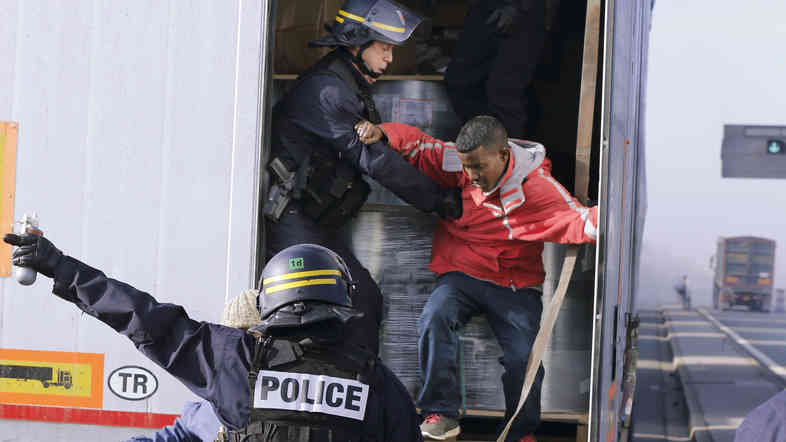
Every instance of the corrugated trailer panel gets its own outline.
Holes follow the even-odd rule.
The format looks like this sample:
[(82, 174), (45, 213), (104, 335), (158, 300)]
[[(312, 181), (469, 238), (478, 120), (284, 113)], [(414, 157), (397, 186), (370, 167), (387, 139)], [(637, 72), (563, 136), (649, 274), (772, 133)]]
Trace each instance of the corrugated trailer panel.
[[(19, 122), (15, 217), (36, 211), (45, 234), (66, 252), (165, 301), (184, 305), (194, 319), (218, 321), (225, 300), (253, 283), (256, 201), (260, 147), (259, 111), (261, 2), (150, 2), (75, 1), (64, 3), (25, 1), (0, 3), (0, 14), (10, 26), (0, 28), (0, 120)], [(5, 435), (24, 434), (23, 440), (111, 440), (144, 431), (49, 423), (39, 424), (17, 419), (50, 420), (70, 419), (47, 407), (75, 407), (71, 395), (101, 396), (101, 413), (73, 412), (70, 418), (82, 423), (156, 425), (161, 421), (133, 413), (178, 414), (184, 402), (195, 397), (178, 382), (140, 355), (128, 340), (50, 293), (52, 283), (41, 277), (32, 289), (21, 287), (13, 279), (1, 278), (0, 350), (22, 350), (40, 366), (71, 363), (74, 385), (68, 389), (60, 386), (43, 389), (31, 381), (0, 382), (0, 394), (14, 388), (13, 406), (4, 406), (0, 430)], [(108, 388), (109, 374), (125, 365), (143, 367), (157, 379), (156, 392), (144, 400), (125, 399)], [(96, 378), (97, 365), (80, 364), (80, 354), (99, 354), (104, 366)], [(10, 393), (0, 398), (0, 402), (9, 403)]]
[(623, 366), (629, 315), (632, 311), (643, 225), (646, 208), (646, 194), (644, 130), (644, 100), (646, 87), (647, 54), (652, 6), (652, 0), (629, 2), (610, 0), (606, 2), (603, 95), (601, 202), (600, 243), (597, 285), (598, 291), (593, 349), (593, 389), (591, 403), (590, 440), (595, 441), (617, 442), (625, 407), (623, 401)]

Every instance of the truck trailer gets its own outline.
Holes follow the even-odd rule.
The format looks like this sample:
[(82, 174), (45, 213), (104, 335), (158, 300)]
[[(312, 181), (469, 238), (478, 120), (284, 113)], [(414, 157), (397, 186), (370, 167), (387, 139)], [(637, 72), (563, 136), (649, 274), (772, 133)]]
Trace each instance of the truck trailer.
[(713, 258), (715, 274), (713, 288), (713, 308), (725, 310), (739, 305), (746, 306), (752, 311), (770, 312), (772, 303), (776, 241), (770, 239), (750, 236), (720, 238), (717, 243), (717, 251)]
[[(43, 230), (64, 251), (164, 301), (183, 305), (193, 319), (218, 322), (225, 302), (255, 284), (264, 265), (265, 241), (262, 207), (267, 195), (271, 108), (301, 71), (276, 69), (274, 54), (302, 36), (317, 38), (342, 1), (282, 1), (266, 0), (109, 2), (77, 0), (63, 4), (40, 1), (0, 2), (0, 13), (10, 25), (0, 28), (0, 52), (7, 61), (0, 68), (0, 120), (7, 123), (6, 152), (13, 146), (16, 158), (3, 164), (12, 220), (36, 210)], [(598, 202), (600, 217), (597, 245), (584, 248), (544, 358), (543, 421), (575, 428), (576, 441), (626, 441), (635, 389), (635, 319), (633, 309), (646, 203), (644, 104), (652, 0), (589, 0), (573, 4), (565, 1), (551, 26), (533, 87), (541, 106), (531, 139), (543, 142), (554, 165), (554, 176), (584, 203)], [(198, 399), (178, 381), (143, 357), (128, 340), (51, 295), (51, 285), (41, 277), (31, 290), (8, 280), (0, 288), (3, 304), (0, 336), (6, 349), (65, 353), (98, 355), (94, 387), (101, 392), (93, 406), (47, 404), (36, 398), (0, 402), (0, 432), (33, 441), (64, 440), (96, 441), (124, 439), (173, 422), (185, 402)], [(413, 392), (418, 388), (412, 323), (434, 280), (427, 267), (434, 218), (416, 212), (373, 183), (374, 192), (366, 205), (344, 232), (358, 257), (381, 285), (386, 303), (380, 355)], [(381, 77), (372, 91), (383, 119), (410, 123), (439, 138), (453, 141), (461, 124), (447, 103), (440, 73), (398, 73)], [(482, 317), (462, 331), (463, 416), (500, 422), (504, 414), (495, 343)], [(158, 391), (139, 401), (118, 395), (108, 387), (112, 373), (131, 366), (144, 369), (157, 379)], [(547, 244), (545, 255), (544, 312), (555, 291), (566, 248)], [(462, 14), (446, 11), (434, 15), (431, 30), (444, 26), (444, 36), (462, 28)], [(313, 26), (280, 26), (292, 18), (308, 17)], [(443, 3), (466, 8), (470, 0)], [(412, 48), (399, 50), (401, 63)]]

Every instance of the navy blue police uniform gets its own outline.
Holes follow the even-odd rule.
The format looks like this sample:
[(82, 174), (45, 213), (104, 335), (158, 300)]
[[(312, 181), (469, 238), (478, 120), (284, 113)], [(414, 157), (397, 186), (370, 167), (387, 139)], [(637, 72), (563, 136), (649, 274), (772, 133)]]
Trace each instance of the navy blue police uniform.
[[(378, 331), (382, 316), (382, 293), (372, 277), (356, 258), (339, 232), (366, 201), (370, 188), (361, 175), (367, 175), (416, 208), (455, 219), (461, 215), (460, 193), (454, 189), (444, 189), (424, 175), (381, 141), (368, 145), (361, 142), (353, 126), (362, 120), (380, 123), (379, 114), (371, 97), (370, 85), (363, 75), (378, 77), (366, 65), (362, 58), (363, 53), (375, 40), (398, 45), (409, 37), (421, 19), (403, 7), (387, 0), (348, 0), (339, 11), (328, 36), (312, 42), (311, 46), (325, 46), (336, 48), (303, 74), (273, 109), (271, 153), (269, 169), (271, 188), (265, 205), (268, 258), (289, 246), (302, 243), (320, 244), (343, 256), (361, 288), (353, 304), (366, 315), (352, 324), (359, 330), (349, 339), (377, 354), (378, 348)], [(352, 47), (360, 48), (355, 56), (350, 51)]]
[[(18, 266), (29, 267), (54, 280), (53, 293), (129, 338), (141, 353), (179, 380), (193, 392), (210, 403), (217, 418), (231, 432), (225, 441), (288, 441), (285, 429), (298, 427), (337, 429), (338, 435), (333, 440), (380, 442), (421, 441), (418, 416), (407, 390), (390, 370), (373, 355), (347, 342), (343, 337), (345, 323), (363, 314), (351, 307), (351, 296), (357, 289), (341, 257), (318, 245), (300, 245), (291, 247), (274, 256), (263, 271), (259, 299), (262, 323), (248, 332), (216, 324), (192, 320), (181, 306), (157, 301), (150, 295), (122, 282), (107, 277), (103, 272), (64, 254), (45, 238), (29, 234), (24, 235), (6, 234), (4, 241), (17, 247), (13, 253), (13, 263)], [(248, 439), (245, 433), (256, 427), (262, 432)], [(281, 270), (287, 265), (299, 271)]]

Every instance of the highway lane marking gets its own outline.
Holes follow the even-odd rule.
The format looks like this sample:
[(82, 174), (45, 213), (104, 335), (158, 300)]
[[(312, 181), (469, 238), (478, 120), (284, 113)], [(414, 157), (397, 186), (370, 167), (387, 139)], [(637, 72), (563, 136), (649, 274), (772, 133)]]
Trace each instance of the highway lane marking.
[(740, 332), (762, 333), (769, 334), (777, 334), (786, 335), (786, 329), (763, 328), (749, 327), (735, 327), (733, 330)]
[(754, 359), (747, 357), (712, 356), (678, 356), (674, 358), (677, 365), (706, 365), (729, 366), (742, 366), (757, 365), (757, 363)]
[(752, 345), (758, 346), (759, 345), (781, 346), (786, 346), (786, 340), (748, 340), (748, 342)]
[(674, 337), (686, 337), (709, 338), (727, 338), (723, 333), (715, 332), (677, 332), (675, 333), (669, 333), (665, 336), (661, 336), (645, 334), (640, 334), (638, 337), (639, 340), (649, 340), (660, 341), (662, 342), (671, 340)]
[(637, 439), (641, 439), (645, 440), (650, 439), (657, 440), (676, 441), (674, 442), (687, 441), (691, 441), (691, 438), (686, 436), (668, 436), (663, 434), (641, 433), (634, 433), (633, 436)]
[(786, 380), (786, 368), (775, 362), (762, 352), (751, 345), (749, 341), (743, 338), (733, 330), (723, 324), (703, 308), (699, 308), (696, 310), (727, 335), (749, 353), (762, 367), (785, 380)]
[(691, 431), (690, 433), (691, 439), (692, 441), (697, 431), (729, 430), (736, 430), (741, 424), (744, 418), (738, 417), (733, 418), (725, 418), (725, 423), (721, 424), (713, 425), (699, 426), (691, 427)]
[(676, 367), (673, 362), (668, 362), (656, 360), (648, 360), (638, 359), (636, 367), (638, 371), (638, 369), (651, 370), (657, 370), (669, 372), (672, 372), (676, 370)]
[(757, 361), (751, 358), (743, 357), (705, 356), (677, 356), (670, 362), (656, 360), (640, 359), (637, 362), (637, 369), (659, 370), (669, 372), (673, 372), (681, 365), (695, 365), (706, 366), (710, 365), (717, 366), (754, 366), (759, 365)]
[(722, 317), (723, 320), (733, 321), (746, 322), (765, 324), (771, 324), (775, 323), (782, 324), (786, 324), (786, 320), (780, 319), (756, 318), (749, 318), (737, 317), (731, 316), (733, 317)]
[(639, 329), (663, 329), (668, 328), (675, 325), (680, 326), (708, 326), (707, 321), (690, 321), (684, 320), (668, 321), (668, 320), (661, 324), (639, 324)]
[(695, 317), (699, 314), (693, 311), (675, 310), (665, 310), (669, 315), (674, 316), (688, 316)]

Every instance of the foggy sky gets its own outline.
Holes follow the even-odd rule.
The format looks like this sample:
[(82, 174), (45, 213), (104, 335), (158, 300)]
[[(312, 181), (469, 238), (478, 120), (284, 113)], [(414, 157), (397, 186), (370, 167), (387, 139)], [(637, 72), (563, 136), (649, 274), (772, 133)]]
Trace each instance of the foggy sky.
[(776, 239), (775, 287), (786, 288), (786, 179), (721, 179), (720, 151), (724, 124), (759, 124), (786, 125), (786, 2), (754, 0), (744, 1), (700, 1), (656, 0), (651, 33), (646, 114), (646, 139), (648, 186), (648, 204), (641, 272), (641, 290), (637, 296), (639, 305), (651, 304), (657, 296), (661, 302), (673, 302), (676, 298), (669, 286), (682, 273), (688, 273), (700, 304), (710, 304), (711, 274), (708, 264), (719, 236), (753, 235)]

